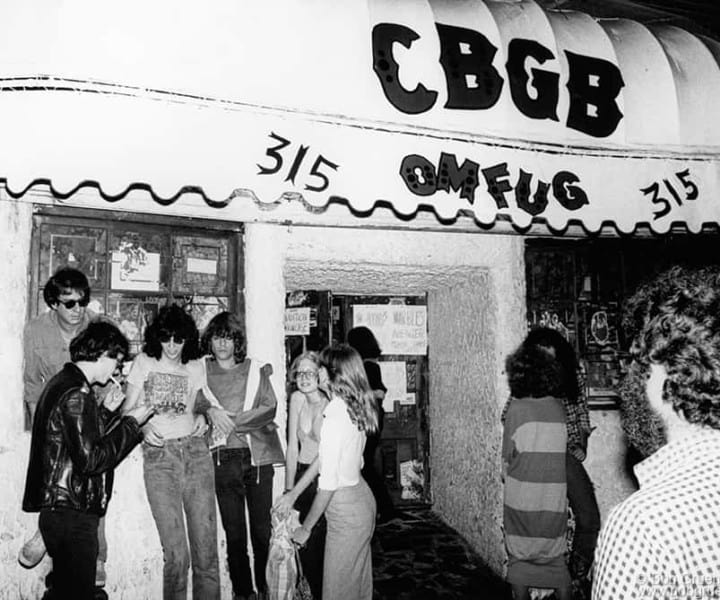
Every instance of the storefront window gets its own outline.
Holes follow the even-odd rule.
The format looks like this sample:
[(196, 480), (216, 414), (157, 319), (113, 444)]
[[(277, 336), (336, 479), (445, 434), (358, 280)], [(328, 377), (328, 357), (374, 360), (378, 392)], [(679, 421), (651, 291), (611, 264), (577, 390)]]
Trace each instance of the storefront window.
[(584, 372), (585, 388), (590, 408), (600, 409), (617, 407), (617, 389), (627, 363), (628, 342), (622, 328), (622, 304), (641, 283), (673, 265), (699, 266), (718, 262), (715, 250), (720, 239), (717, 235), (669, 235), (649, 237), (645, 239), (588, 239), (564, 240), (531, 239), (526, 242), (526, 270), (528, 327), (548, 326), (558, 330), (575, 346)]
[(33, 232), (33, 254), (29, 318), (47, 309), (42, 296), (43, 286), (52, 273), (62, 266), (71, 266), (84, 272), (88, 278), (92, 292), (89, 308), (97, 313), (105, 314), (115, 320), (130, 340), (132, 353), (140, 351), (145, 326), (163, 305), (169, 302), (176, 302), (186, 307), (193, 316), (201, 330), (214, 315), (223, 310), (242, 312), (238, 272), (239, 256), (242, 251), (240, 227), (232, 224), (213, 223), (208, 227), (198, 226), (195, 221), (148, 217), (141, 221), (129, 220), (127, 214), (119, 215), (85, 211), (69, 216), (56, 214), (39, 214), (35, 216)]

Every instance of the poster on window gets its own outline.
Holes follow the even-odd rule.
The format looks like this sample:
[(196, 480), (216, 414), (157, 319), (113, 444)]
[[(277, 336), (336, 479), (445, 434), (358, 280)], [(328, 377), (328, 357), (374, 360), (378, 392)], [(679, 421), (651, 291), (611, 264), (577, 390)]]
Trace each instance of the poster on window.
[(366, 305), (354, 304), (353, 309), (353, 326), (366, 326), (372, 331), (379, 343), (383, 355), (425, 355), (427, 348), (427, 307), (423, 305)]
[(294, 307), (285, 309), (285, 335), (309, 335), (311, 324), (311, 307)]
[(149, 291), (160, 291), (160, 253), (148, 252), (141, 247), (128, 244), (119, 250), (112, 252), (111, 267), (111, 288), (118, 290)]

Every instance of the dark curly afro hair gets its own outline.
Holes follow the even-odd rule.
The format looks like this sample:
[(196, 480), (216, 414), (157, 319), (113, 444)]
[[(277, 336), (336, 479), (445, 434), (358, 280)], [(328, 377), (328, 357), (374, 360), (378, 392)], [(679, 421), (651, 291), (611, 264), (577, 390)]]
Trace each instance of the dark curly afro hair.
[(512, 353), (506, 358), (506, 369), (511, 395), (516, 398), (541, 397), (550, 396), (560, 398), (565, 395), (565, 385), (562, 367), (559, 362), (546, 348), (532, 344), (523, 343)]
[[(690, 423), (720, 430), (720, 266), (697, 268), (672, 268), (639, 288), (624, 306), (623, 327), (632, 340), (630, 351), (635, 370), (647, 379), (651, 362), (663, 366), (668, 373), (663, 392), (663, 400), (671, 403), (674, 409)], [(626, 386), (625, 393), (636, 394), (631, 386)]]

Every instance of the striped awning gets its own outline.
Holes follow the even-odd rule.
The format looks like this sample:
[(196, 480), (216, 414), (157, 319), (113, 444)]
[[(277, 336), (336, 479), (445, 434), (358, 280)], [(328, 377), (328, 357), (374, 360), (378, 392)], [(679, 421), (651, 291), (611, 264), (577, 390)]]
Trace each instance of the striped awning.
[(50, 185), (58, 197), (68, 197), (85, 186), (94, 186), (120, 210), (129, 190), (143, 189), (168, 206), (188, 190), (201, 193), (212, 211), (249, 197), (268, 207), (287, 195), (300, 196), (311, 209), (341, 197), (357, 211), (368, 211), (381, 201), (405, 216), (429, 206), (442, 218), (471, 213), (480, 224), (492, 224), (501, 214), (523, 228), (537, 218), (560, 230), (572, 221), (594, 231), (610, 221), (626, 233), (643, 223), (662, 233), (679, 221), (695, 232), (706, 223), (720, 223), (720, 112), (714, 106), (720, 94), (720, 44), (671, 26), (647, 26), (624, 19), (598, 19), (576, 12), (544, 10), (532, 0), (288, 0), (277, 2), (130, 0), (114, 5), (86, 0), (4, 1), (0, 7), (4, 33), (0, 41), (0, 177), (11, 195), (19, 197), (35, 186)]

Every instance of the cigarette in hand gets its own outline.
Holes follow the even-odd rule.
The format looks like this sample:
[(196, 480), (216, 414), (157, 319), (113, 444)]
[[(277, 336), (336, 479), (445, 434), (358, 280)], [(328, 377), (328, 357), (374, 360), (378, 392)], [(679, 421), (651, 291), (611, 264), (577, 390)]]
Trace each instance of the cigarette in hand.
[(121, 388), (122, 387), (120, 383), (114, 376), (110, 376), (110, 380), (119, 388)]

